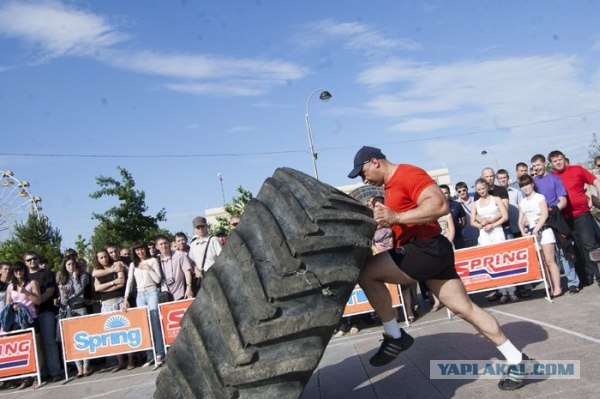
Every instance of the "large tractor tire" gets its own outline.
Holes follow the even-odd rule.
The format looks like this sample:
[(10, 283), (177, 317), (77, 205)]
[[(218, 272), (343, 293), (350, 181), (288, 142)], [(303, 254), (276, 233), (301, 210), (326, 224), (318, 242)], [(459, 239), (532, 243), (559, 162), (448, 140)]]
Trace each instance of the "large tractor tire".
[(371, 252), (371, 241), (375, 228), (371, 211), (343, 193), (300, 172), (287, 168), (279, 168), (263, 185), (256, 198), (247, 205), (239, 225), (232, 233), (216, 262), (207, 272), (198, 296), (183, 317), (178, 337), (168, 352), (167, 360), (156, 381), (155, 398), (246, 398), (275, 399), (298, 398), (319, 362), (335, 328), (340, 322), (344, 307), (355, 285), (361, 268)]

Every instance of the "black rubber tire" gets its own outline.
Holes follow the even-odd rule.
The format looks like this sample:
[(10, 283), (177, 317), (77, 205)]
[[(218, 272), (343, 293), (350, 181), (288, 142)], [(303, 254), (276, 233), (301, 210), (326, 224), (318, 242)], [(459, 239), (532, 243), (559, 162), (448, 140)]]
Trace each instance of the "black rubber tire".
[(156, 381), (155, 398), (249, 398), (272, 399), (298, 398), (319, 362), (335, 328), (340, 322), (344, 308), (357, 280), (360, 270), (371, 251), (371, 241), (375, 228), (371, 211), (343, 193), (305, 174), (289, 168), (279, 168), (263, 185), (256, 198), (248, 204), (237, 228), (233, 232), (217, 261), (207, 272), (198, 296), (182, 319), (182, 328), (175, 342), (169, 349), (166, 363)]

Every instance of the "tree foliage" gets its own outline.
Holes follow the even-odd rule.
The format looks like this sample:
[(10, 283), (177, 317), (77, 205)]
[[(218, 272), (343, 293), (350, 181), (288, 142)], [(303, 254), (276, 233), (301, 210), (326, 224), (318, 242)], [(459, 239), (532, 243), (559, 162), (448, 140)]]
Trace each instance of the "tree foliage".
[(76, 250), (79, 257), (86, 259), (90, 263), (92, 258), (91, 253), (91, 243), (89, 242), (84, 238), (80, 235), (78, 235), (76, 240), (75, 243), (75, 250)]
[(166, 220), (166, 212), (163, 207), (155, 216), (146, 215), (147, 207), (145, 200), (145, 192), (135, 188), (135, 182), (131, 174), (124, 168), (118, 167), (121, 179), (120, 181), (112, 177), (98, 176), (95, 181), (101, 188), (90, 195), (91, 199), (99, 199), (103, 197), (114, 197), (119, 201), (118, 205), (110, 208), (103, 213), (93, 213), (93, 219), (99, 220), (99, 224), (95, 228), (90, 242), (93, 252), (110, 242), (123, 246), (131, 246), (135, 241), (140, 240), (150, 241), (159, 234), (165, 234), (166, 230), (159, 228), (158, 223)]
[(25, 252), (32, 251), (38, 254), (40, 257), (48, 259), (50, 266), (57, 271), (61, 263), (61, 247), (62, 237), (59, 230), (53, 227), (46, 216), (42, 216), (38, 217), (34, 214), (30, 214), (24, 223), (15, 224), (13, 235), (11, 237), (0, 244), (0, 258), (4, 261), (12, 262), (23, 259)]
[(216, 217), (217, 223), (211, 227), (211, 235), (226, 234), (230, 233), (229, 221), (232, 216), (240, 216), (243, 214), (245, 207), (253, 197), (252, 193), (240, 186), (235, 190), (240, 194), (233, 197), (231, 202), (224, 205), (224, 209), (228, 216), (220, 216)]
[(236, 190), (240, 195), (233, 197), (231, 202), (224, 205), (224, 210), (231, 216), (240, 216), (243, 214), (245, 207), (250, 201), (253, 197), (251, 192), (245, 189), (240, 185)]

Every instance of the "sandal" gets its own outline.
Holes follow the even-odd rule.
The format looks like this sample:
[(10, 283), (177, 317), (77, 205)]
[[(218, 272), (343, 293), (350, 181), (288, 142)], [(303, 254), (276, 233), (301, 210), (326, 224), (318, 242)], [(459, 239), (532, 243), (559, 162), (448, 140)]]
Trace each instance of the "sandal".
[(84, 370), (83, 376), (85, 376), (86, 377), (91, 375), (92, 373), (92, 371), (90, 370)]
[(134, 369), (135, 367), (135, 365), (128, 365), (126, 369), (130, 371)]

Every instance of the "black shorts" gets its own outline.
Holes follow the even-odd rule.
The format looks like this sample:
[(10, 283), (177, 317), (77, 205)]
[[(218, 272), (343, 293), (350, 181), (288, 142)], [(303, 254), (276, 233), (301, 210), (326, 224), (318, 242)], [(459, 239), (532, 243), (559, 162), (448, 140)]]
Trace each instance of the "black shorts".
[(399, 268), (410, 277), (417, 281), (425, 281), (432, 279), (446, 280), (459, 278), (455, 268), (454, 251), (451, 243), (442, 235), (426, 239), (413, 238), (403, 245), (388, 252)]

